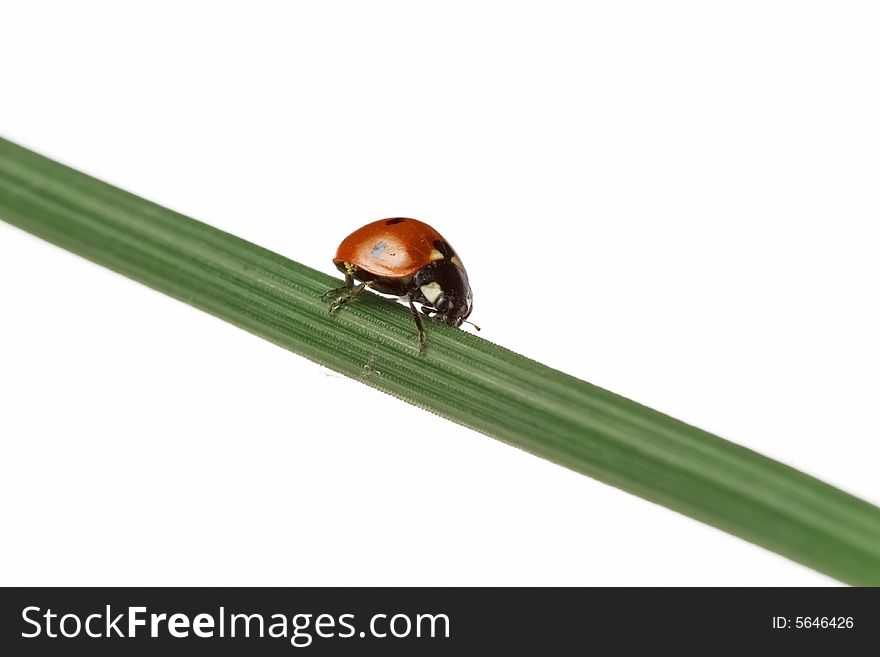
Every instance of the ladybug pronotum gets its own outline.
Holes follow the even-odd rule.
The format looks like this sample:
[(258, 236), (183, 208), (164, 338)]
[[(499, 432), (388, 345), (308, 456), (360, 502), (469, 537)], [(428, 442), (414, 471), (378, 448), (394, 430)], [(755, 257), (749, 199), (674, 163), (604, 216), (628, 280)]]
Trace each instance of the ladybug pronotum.
[(423, 322), (415, 304), (421, 305), (421, 313), (454, 327), (460, 326), (470, 315), (472, 308), (472, 294), (463, 264), (447, 241), (431, 226), (415, 219), (407, 218), (388, 218), (369, 223), (345, 238), (339, 246), (333, 262), (345, 276), (345, 286), (327, 291), (323, 296), (336, 296), (329, 313), (333, 314), (342, 306), (354, 300), (368, 287), (377, 292), (406, 298), (419, 331), (419, 347), (424, 350), (426, 338)]

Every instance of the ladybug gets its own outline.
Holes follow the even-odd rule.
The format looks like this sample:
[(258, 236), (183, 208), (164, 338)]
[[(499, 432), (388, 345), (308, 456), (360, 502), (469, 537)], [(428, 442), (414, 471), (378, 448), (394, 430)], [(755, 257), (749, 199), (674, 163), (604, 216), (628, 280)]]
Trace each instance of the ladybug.
[(425, 349), (426, 336), (421, 316), (415, 305), (421, 305), (421, 313), (458, 328), (472, 312), (472, 295), (466, 271), (460, 259), (442, 235), (428, 224), (415, 219), (398, 217), (378, 220), (361, 227), (345, 238), (339, 246), (333, 262), (345, 276), (345, 286), (327, 291), (322, 297), (335, 296), (329, 312), (333, 314), (342, 306), (353, 301), (368, 287), (379, 293), (406, 297), (419, 332), (419, 349)]

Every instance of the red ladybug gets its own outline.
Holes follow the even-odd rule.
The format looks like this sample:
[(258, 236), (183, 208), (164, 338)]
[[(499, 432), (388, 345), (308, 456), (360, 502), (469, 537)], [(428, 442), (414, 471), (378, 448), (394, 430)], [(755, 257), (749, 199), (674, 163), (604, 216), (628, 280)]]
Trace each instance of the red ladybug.
[(426, 339), (423, 323), (415, 304), (420, 304), (422, 313), (439, 320), (448, 325), (458, 327), (467, 319), (472, 309), (472, 294), (463, 264), (447, 241), (433, 228), (427, 224), (412, 218), (390, 218), (376, 221), (363, 226), (344, 239), (338, 248), (334, 263), (345, 275), (345, 286), (326, 292), (323, 296), (338, 295), (330, 308), (331, 314), (355, 299), (368, 287), (380, 293), (406, 297), (419, 331), (420, 350), (424, 348)]

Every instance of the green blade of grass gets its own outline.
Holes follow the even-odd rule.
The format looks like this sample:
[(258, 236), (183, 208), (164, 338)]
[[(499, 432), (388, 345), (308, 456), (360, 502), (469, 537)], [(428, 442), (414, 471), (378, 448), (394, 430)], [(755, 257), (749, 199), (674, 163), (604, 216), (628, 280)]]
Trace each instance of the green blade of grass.
[(540, 364), (463, 331), (427, 321), (429, 349), (419, 354), (412, 320), (404, 306), (368, 294), (332, 318), (320, 294), (340, 281), (258, 246), (113, 187), (0, 138), (0, 218), (46, 240), (197, 307), (316, 362), (449, 419), (727, 531), (843, 581), (859, 585), (880, 585), (880, 509), (782, 464), (610, 392)]

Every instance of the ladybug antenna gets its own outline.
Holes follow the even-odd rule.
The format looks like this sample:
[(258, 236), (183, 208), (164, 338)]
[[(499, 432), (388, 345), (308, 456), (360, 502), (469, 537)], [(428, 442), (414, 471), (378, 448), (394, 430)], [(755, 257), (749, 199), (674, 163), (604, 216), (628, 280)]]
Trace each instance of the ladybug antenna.
[(472, 326), (478, 331), (481, 331), (481, 328), (477, 325), (472, 322), (468, 321), (469, 320), (464, 320), (464, 323), (470, 324)]

